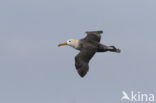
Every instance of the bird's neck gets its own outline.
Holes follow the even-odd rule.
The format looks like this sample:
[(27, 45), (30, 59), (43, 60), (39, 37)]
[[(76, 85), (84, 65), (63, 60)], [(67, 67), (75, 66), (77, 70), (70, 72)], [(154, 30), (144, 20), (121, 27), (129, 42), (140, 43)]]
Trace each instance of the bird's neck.
[(77, 49), (78, 51), (80, 49), (79, 40), (75, 40), (74, 43), (73, 48)]

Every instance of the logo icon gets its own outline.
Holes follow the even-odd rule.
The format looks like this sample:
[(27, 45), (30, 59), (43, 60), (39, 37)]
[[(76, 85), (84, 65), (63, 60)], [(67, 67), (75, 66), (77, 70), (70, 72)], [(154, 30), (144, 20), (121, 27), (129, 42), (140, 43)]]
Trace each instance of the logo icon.
[(131, 91), (128, 96), (128, 93), (124, 92), (126, 91), (122, 91), (122, 94), (121, 101), (128, 100), (126, 101), (137, 102), (154, 102), (155, 101), (155, 97), (154, 99), (155, 95), (151, 93), (150, 94), (138, 92)]
[(123, 97), (122, 95), (121, 101), (125, 99), (125, 100), (129, 100), (130, 102), (130, 98), (129, 98), (127, 93), (124, 91), (122, 91)]

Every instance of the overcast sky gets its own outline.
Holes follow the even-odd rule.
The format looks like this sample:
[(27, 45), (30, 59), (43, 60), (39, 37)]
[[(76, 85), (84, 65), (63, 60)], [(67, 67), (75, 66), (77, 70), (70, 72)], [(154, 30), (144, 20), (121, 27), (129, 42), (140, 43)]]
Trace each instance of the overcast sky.
[[(128, 93), (132, 91), (144, 93), (152, 93), (156, 95), (156, 84), (155, 80), (156, 76), (156, 29), (156, 0), (76, 0), (1, 0), (0, 3), (0, 103), (123, 103), (120, 100), (123, 90)], [(101, 42), (107, 45), (114, 45), (122, 50), (121, 54), (108, 52), (96, 54), (90, 63), (90, 69), (87, 75), (83, 78), (80, 77), (76, 71), (74, 64), (74, 57), (80, 52), (66, 46), (58, 48), (57, 44), (72, 38), (76, 39), (80, 39), (86, 36), (84, 32), (91, 30), (103, 30), (102, 38)]]

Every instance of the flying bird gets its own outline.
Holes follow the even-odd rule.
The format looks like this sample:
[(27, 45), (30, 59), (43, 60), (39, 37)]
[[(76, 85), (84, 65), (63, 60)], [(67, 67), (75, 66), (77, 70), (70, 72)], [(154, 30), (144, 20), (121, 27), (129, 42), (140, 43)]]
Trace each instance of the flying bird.
[(113, 52), (120, 53), (120, 49), (118, 49), (114, 46), (107, 46), (100, 43), (101, 37), (101, 33), (102, 35), (103, 31), (90, 31), (86, 32), (87, 36), (84, 38), (79, 40), (71, 39), (70, 39), (63, 43), (61, 43), (58, 45), (59, 47), (65, 45), (71, 46), (72, 47), (80, 51), (75, 57), (75, 66), (77, 71), (81, 77), (84, 77), (88, 71), (89, 69), (89, 62), (96, 52), (104, 52), (109, 51)]

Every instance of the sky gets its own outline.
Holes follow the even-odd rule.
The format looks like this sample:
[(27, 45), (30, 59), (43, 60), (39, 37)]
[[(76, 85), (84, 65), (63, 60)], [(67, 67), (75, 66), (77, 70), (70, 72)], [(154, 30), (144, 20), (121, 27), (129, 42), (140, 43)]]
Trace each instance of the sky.
[[(156, 1), (154, 0), (76, 0), (5, 0), (1, 0), (0, 3), (0, 103), (124, 103), (120, 100), (122, 96), (122, 91), (129, 93), (132, 91), (136, 92), (156, 94), (156, 84), (155, 80), (156, 76), (156, 44)], [(90, 67), (89, 71), (85, 77), (81, 78), (76, 71), (74, 63), (74, 57), (80, 52), (68, 46), (62, 47), (57, 47), (58, 44), (72, 38), (79, 39), (86, 37), (85, 31), (101, 30), (105, 31), (102, 35), (101, 42), (106, 45), (113, 45), (121, 49), (121, 53), (111, 53), (113, 52), (97, 53), (90, 62)]]

